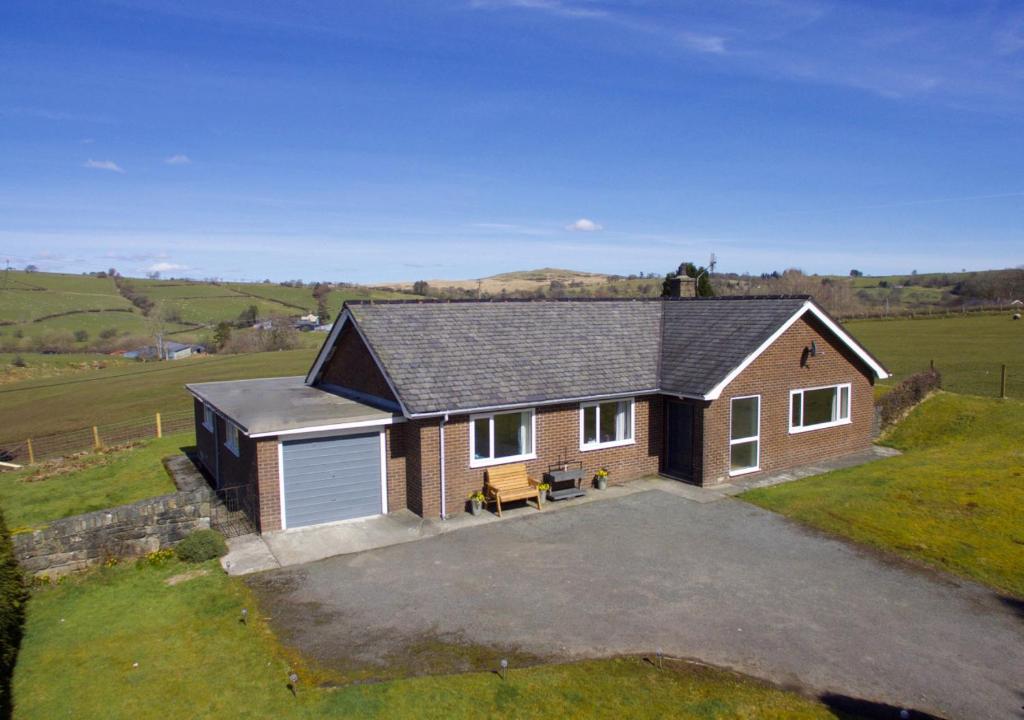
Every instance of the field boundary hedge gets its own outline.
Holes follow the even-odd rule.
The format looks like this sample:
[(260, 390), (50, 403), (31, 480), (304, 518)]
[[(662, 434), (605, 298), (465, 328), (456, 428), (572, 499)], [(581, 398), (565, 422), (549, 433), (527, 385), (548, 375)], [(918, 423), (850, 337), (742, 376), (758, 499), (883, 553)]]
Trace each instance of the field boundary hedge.
[(932, 393), (940, 389), (942, 385), (941, 374), (933, 368), (910, 376), (899, 383), (876, 403), (880, 412), (881, 426), (884, 430), (893, 424)]

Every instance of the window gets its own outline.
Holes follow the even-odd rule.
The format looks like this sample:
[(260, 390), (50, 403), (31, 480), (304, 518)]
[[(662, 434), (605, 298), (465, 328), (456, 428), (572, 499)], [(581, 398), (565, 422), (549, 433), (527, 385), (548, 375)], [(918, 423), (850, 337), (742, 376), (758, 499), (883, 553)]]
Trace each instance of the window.
[(586, 450), (630, 444), (634, 443), (634, 399), (626, 399), (581, 404), (580, 412), (580, 450)]
[(839, 385), (790, 391), (790, 432), (793, 433), (850, 423), (850, 405), (851, 385)]
[(203, 425), (208, 431), (213, 432), (214, 428), (214, 414), (212, 408), (204, 405), (203, 412)]
[(759, 467), (760, 396), (732, 398), (731, 405), (730, 434), (730, 475), (736, 475), (757, 471)]
[(478, 467), (527, 459), (535, 457), (534, 448), (535, 417), (534, 410), (530, 410), (471, 416), (470, 443), (470, 467)]
[(237, 456), (240, 454), (239, 445), (238, 428), (233, 423), (225, 422), (226, 430), (224, 445), (230, 451)]

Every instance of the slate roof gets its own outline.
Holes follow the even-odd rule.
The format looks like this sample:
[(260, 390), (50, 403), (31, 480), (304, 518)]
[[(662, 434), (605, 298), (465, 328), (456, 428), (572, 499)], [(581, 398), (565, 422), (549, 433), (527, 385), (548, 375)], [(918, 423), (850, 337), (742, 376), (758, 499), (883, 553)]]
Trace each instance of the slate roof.
[(409, 414), (471, 409), (657, 390), (662, 303), (646, 301), (575, 302), (540, 302), (398, 303), (348, 304), (349, 310), (386, 371)]
[(662, 365), (660, 387), (666, 392), (687, 395), (704, 396), (760, 346), (806, 303), (808, 296), (790, 296), (771, 298), (733, 297), (716, 299), (663, 302)]
[(704, 397), (806, 304), (809, 295), (641, 300), (595, 300), (460, 302), (350, 302), (346, 306), (387, 374), (407, 412), (413, 415), (472, 410), (654, 391)]

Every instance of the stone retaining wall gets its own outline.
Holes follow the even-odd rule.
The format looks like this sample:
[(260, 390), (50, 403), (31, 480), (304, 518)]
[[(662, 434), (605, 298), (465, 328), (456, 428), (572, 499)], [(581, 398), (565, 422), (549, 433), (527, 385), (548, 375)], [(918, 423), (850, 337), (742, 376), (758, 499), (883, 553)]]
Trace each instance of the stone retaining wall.
[(36, 575), (60, 575), (81, 570), (101, 563), (110, 558), (136, 557), (175, 544), (193, 531), (210, 527), (211, 510), (217, 511), (218, 500), (210, 488), (205, 486), (143, 500), (130, 504), (61, 519), (50, 523), (46, 528), (30, 533), (15, 534), (12, 538), (16, 556), (25, 570)]

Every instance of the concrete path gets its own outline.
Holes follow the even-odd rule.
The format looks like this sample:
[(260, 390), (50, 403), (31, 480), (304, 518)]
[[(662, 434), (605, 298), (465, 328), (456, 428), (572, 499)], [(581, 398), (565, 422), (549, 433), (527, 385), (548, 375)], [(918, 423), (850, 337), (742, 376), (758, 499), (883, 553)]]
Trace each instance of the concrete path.
[(565, 512), (537, 512), (424, 540), (251, 576), (247, 582), (261, 595), (261, 606), (283, 640), (327, 665), (384, 667), (444, 638), (471, 648), (490, 647), (513, 656), (561, 659), (663, 650), (670, 655), (694, 658), (814, 692), (831, 692), (961, 718), (1024, 718), (1024, 612), (1021, 604), (1001, 599), (988, 589), (903, 565), (819, 534), (735, 499), (700, 504), (662, 491), (646, 491), (584, 505)]

